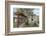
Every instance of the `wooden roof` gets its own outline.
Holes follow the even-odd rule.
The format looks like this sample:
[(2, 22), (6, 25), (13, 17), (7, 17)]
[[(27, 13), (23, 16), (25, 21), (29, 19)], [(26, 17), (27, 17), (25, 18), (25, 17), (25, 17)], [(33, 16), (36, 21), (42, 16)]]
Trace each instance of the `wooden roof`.
[(20, 12), (16, 12), (15, 15), (27, 17), (24, 13)]

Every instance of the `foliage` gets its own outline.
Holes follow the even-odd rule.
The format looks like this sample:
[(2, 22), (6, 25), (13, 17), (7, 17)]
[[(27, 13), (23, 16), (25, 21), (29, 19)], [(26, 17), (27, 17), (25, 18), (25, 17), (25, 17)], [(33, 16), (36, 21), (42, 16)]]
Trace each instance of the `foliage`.
[(18, 9), (17, 7), (17, 12), (23, 12), (25, 15), (30, 16), (34, 13), (31, 11), (35, 9), (25, 8), (20, 8)]

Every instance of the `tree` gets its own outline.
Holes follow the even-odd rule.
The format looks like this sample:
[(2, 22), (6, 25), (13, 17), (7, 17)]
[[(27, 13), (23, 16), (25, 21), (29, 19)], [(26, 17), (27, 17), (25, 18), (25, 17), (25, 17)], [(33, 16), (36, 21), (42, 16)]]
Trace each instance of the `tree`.
[(27, 25), (29, 21), (30, 20), (28, 20), (31, 15), (33, 19), (33, 12), (31, 12), (35, 9), (25, 8), (17, 8), (17, 12), (21, 12), (25, 14), (27, 16), (26, 20), (27, 18)]

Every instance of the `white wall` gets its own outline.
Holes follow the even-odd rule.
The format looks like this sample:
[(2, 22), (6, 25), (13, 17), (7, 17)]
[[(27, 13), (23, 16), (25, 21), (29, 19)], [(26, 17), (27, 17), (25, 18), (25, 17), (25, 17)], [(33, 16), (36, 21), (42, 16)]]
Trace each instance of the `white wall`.
[[(0, 0), (0, 36), (5, 36), (5, 0)], [(16, 35), (16, 36), (46, 36), (46, 33), (41, 33), (41, 34)], [(45, 2), (46, 0), (25, 0), (25, 1), (28, 1), (28, 2), (40, 2), (41, 3), (41, 2)], [(24, 1), (24, 0), (19, 0), (19, 1)], [(46, 24), (45, 27), (46, 27)], [(17, 1), (18, 1), (18, 0)], [(46, 15), (46, 14), (45, 14)], [(46, 20), (46, 19), (45, 20)], [(46, 30), (46, 29), (45, 29)]]

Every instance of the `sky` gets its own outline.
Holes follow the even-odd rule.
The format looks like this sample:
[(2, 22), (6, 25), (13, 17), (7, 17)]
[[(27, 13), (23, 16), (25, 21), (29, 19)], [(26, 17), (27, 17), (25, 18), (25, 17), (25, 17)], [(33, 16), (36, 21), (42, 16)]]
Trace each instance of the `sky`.
[(16, 8), (13, 8), (13, 12), (16, 12)]
[(35, 8), (33, 11), (34, 14), (39, 15), (40, 9), (39, 8)]

